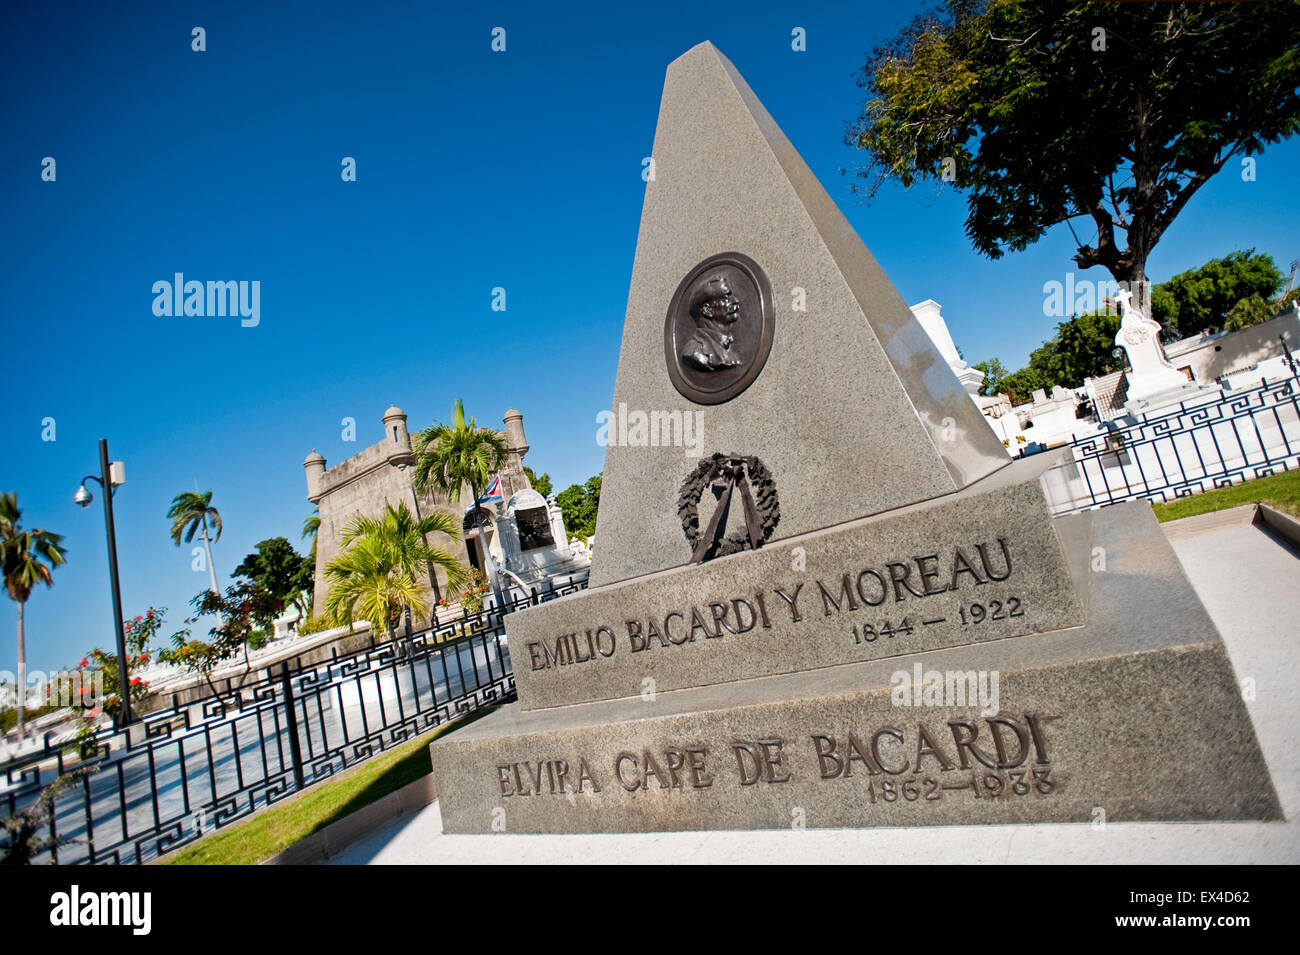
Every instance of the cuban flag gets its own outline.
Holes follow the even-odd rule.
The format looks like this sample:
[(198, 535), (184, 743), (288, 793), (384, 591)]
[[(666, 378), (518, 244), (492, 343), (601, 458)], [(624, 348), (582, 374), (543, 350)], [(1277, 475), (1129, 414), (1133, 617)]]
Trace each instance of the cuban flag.
[(478, 500), (479, 504), (494, 501), (501, 501), (503, 498), (500, 476), (498, 474), (485, 492)]

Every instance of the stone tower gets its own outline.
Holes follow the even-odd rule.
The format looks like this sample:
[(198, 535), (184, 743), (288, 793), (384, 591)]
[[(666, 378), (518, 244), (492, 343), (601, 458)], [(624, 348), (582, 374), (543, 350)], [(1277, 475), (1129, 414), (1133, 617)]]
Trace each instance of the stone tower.
[(506, 427), (504, 438), (507, 450), (506, 460), (501, 472), (503, 491), (503, 502), (508, 501), (515, 492), (532, 487), (523, 469), (523, 459), (529, 448), (523, 428), (523, 414), (511, 407), (504, 416), (503, 421)]
[[(341, 550), (339, 539), (349, 522), (359, 515), (379, 517), (387, 504), (405, 504), (418, 518), (441, 510), (451, 515), (463, 530), (457, 542), (442, 534), (430, 535), (429, 545), (442, 548), (467, 563), (479, 564), (477, 539), (467, 513), (473, 497), (469, 487), (463, 487), (456, 502), (432, 492), (417, 494), (412, 478), (415, 457), (405, 411), (393, 404), (382, 414), (383, 439), (329, 469), (325, 458), (314, 449), (304, 461), (308, 499), (319, 508), (321, 523), (317, 535), (314, 598), (316, 608), (323, 608), (328, 589), (324, 568)], [(497, 505), (485, 505), (494, 518), (485, 529), (494, 560), (501, 561), (495, 519), (515, 492), (532, 487), (523, 469), (523, 458), (528, 449), (521, 413), (512, 408), (504, 415), (505, 432), (497, 432), (507, 444), (507, 458), (500, 471), (504, 499)], [(446, 574), (435, 566), (421, 579), (431, 604), (447, 594)]]
[(385, 431), (385, 439), (390, 445), (388, 458), (390, 463), (394, 464), (405, 463), (413, 463), (413, 458), (410, 437), (406, 423), (407, 418), (405, 412), (395, 405), (391, 405), (386, 411), (382, 419)]

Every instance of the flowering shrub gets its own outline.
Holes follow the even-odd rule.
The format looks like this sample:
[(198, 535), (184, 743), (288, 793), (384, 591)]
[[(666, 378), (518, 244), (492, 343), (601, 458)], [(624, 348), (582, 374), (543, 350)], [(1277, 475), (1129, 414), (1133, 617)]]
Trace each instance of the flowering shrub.
[[(51, 699), (72, 699), (83, 708), (80, 717), (83, 734), (91, 732), (102, 713), (107, 713), (117, 725), (120, 719), (122, 683), (116, 651), (96, 647), (79, 661), (80, 675), (71, 685), (50, 685)], [(149, 692), (148, 683), (133, 672), (149, 665), (153, 658), (149, 645), (162, 626), (167, 609), (150, 607), (145, 613), (123, 621), (127, 670), (127, 690), (133, 705), (145, 699)]]
[(483, 572), (477, 568), (471, 568), (458, 593), (458, 600), (462, 607), (471, 614), (479, 614), (483, 608), (483, 599), (489, 588), (489, 584)]
[[(96, 701), (117, 725), (121, 710), (121, 682), (119, 678), (119, 666), (116, 654), (96, 647), (88, 656), (92, 668), (101, 671), (103, 682), (103, 698)], [(138, 676), (130, 675), (133, 670), (147, 666), (151, 656), (146, 652), (132, 654), (128, 651), (127, 661), (128, 673), (128, 690), (133, 707), (148, 696), (148, 683)], [(84, 694), (90, 687), (82, 686), (79, 691)]]
[[(184, 620), (186, 627), (171, 636), (172, 646), (159, 651), (158, 657), (163, 662), (178, 666), (203, 678), (217, 697), (221, 695), (211, 680), (211, 673), (219, 664), (243, 651), (246, 670), (251, 669), (246, 648), (254, 632), (273, 632), (273, 621), (284, 609), (285, 601), (252, 582), (241, 580), (220, 594), (208, 590), (201, 592), (190, 600), (197, 616)], [(216, 615), (218, 623), (210, 628), (208, 640), (195, 639), (190, 626), (206, 615)]]

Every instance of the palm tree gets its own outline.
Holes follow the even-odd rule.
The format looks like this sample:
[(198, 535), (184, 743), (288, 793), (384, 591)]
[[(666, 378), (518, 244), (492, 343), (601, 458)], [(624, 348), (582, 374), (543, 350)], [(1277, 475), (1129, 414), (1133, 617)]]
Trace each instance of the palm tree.
[(402, 502), (397, 508), (387, 503), (382, 517), (357, 516), (345, 529), (340, 539), (343, 550), (324, 568), (329, 585), (325, 608), (326, 615), (337, 625), (348, 625), (358, 617), (369, 621), (373, 633), (386, 632), (391, 636), (396, 622), (404, 609), (410, 609), (413, 618), (429, 617), (430, 605), (416, 577), (422, 567), (432, 564), (443, 568), (451, 585), (458, 585), (465, 577), (467, 569), (456, 557), (444, 550), (426, 544), (426, 534), (443, 533), (456, 540), (458, 529), (454, 517), (441, 511), (416, 519)]
[[(220, 594), (216, 581), (210, 546), (211, 542), (219, 541), (222, 531), (222, 522), (218, 510), (211, 506), (212, 491), (200, 492), (181, 492), (173, 500), (166, 516), (172, 521), (170, 535), (179, 548), (183, 536), (186, 543), (192, 542), (196, 533), (200, 534), (205, 548), (212, 592)], [(209, 526), (215, 531), (215, 537), (210, 537)]]
[(41, 583), (52, 587), (52, 569), (66, 562), (65, 551), (60, 547), (61, 535), (39, 529), (28, 531), (20, 527), (21, 512), (17, 504), (16, 492), (0, 494), (0, 564), (7, 593), (18, 605), (17, 649), (18, 653), (17, 690), (17, 732), (20, 743), (24, 736), (26, 675), (24, 609), (34, 587)]
[(301, 539), (311, 538), (312, 542), (310, 553), (310, 558), (314, 566), (316, 556), (317, 536), (321, 522), (319, 511), (316, 511), (305, 519), (302, 528)]
[[(449, 425), (437, 424), (418, 433), (414, 442), (415, 460), (413, 478), (416, 489), (423, 494), (431, 487), (452, 501), (459, 501), (462, 486), (469, 485), (472, 492), (472, 507), (477, 509), (481, 491), (487, 487), (494, 473), (498, 472), (505, 461), (507, 449), (500, 435), (490, 429), (478, 428), (474, 418), (466, 419), (462, 401), (458, 397), (453, 408), (453, 423)], [(482, 521), (475, 520), (484, 567), (484, 573), (492, 583), (498, 606), (503, 605), (492, 568)]]

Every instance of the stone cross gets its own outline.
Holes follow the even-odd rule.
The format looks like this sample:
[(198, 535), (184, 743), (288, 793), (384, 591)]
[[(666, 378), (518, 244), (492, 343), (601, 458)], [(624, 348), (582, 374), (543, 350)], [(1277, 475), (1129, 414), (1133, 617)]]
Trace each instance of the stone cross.
[(1131, 291), (1122, 288), (1116, 296), (1121, 308), (1122, 318), (1116, 344), (1125, 349), (1131, 369), (1128, 375), (1128, 399), (1134, 401), (1141, 401), (1170, 390), (1180, 388), (1187, 384), (1187, 378), (1169, 363), (1160, 343), (1160, 325), (1147, 317), (1131, 303)]

